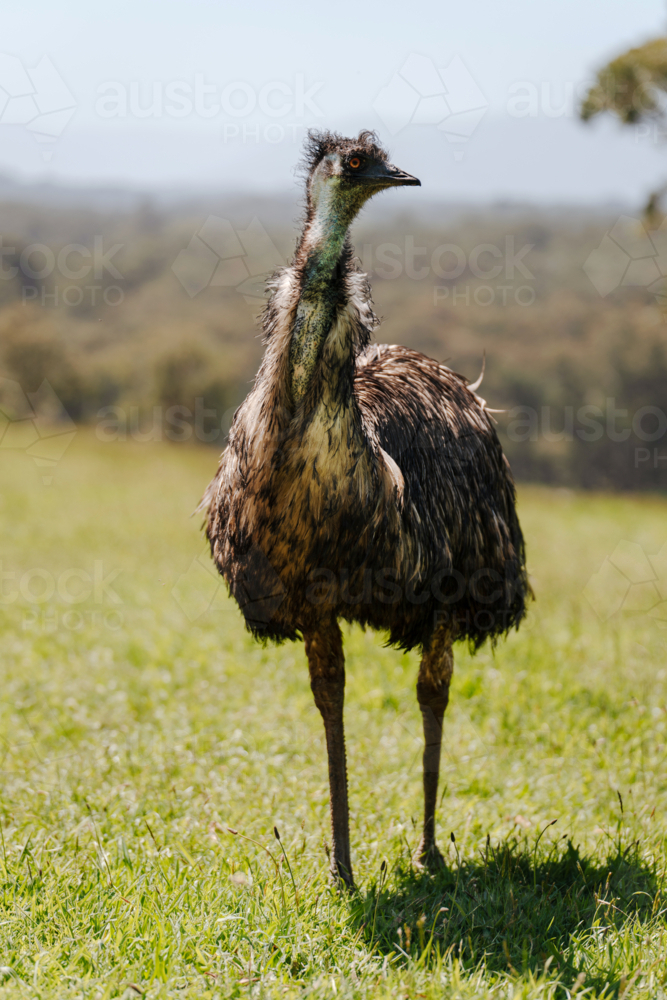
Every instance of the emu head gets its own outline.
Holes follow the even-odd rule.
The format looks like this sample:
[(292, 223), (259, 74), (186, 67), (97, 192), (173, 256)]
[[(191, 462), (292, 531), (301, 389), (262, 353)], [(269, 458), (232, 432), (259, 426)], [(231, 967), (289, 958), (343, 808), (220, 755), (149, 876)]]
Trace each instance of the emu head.
[(307, 196), (309, 215), (315, 215), (322, 209), (328, 212), (332, 211), (348, 224), (368, 199), (378, 192), (391, 187), (404, 186), (420, 186), (420, 181), (415, 177), (399, 169), (390, 163), (386, 152), (378, 143), (376, 135), (369, 131), (361, 131), (357, 138), (344, 138), (336, 133), (310, 131), (306, 144)]

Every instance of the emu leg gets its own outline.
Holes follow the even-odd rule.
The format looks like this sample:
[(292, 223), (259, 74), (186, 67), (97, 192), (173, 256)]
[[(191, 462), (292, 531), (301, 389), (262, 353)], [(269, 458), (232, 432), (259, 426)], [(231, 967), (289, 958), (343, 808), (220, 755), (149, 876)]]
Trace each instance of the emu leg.
[(423, 833), (415, 858), (417, 864), (435, 872), (445, 865), (435, 839), (435, 816), (440, 764), (443, 716), (448, 703), (449, 689), (453, 668), (451, 642), (448, 637), (440, 638), (435, 637), (428, 649), (424, 651), (417, 680), (417, 697), (422, 715), (424, 735), (423, 768), (424, 810)]
[(330, 793), (330, 806), (333, 848), (331, 859), (332, 874), (350, 887), (354, 886), (350, 856), (348, 794), (343, 715), (345, 676), (342, 636), (337, 623), (333, 622), (325, 627), (304, 634), (306, 652), (308, 659), (311, 687), (316, 705), (323, 718), (327, 745)]

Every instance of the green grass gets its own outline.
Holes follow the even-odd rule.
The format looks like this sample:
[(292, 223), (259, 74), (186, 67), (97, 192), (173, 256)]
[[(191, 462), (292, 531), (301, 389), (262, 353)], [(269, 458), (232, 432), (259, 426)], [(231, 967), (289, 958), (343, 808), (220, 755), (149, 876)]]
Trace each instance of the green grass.
[[(103, 444), (81, 431), (45, 487), (41, 470), (22, 452), (3, 452), (1, 495), (3, 586), (0, 727), (0, 997), (506, 997), (667, 997), (667, 921), (663, 896), (667, 827), (665, 622), (644, 612), (619, 612), (600, 623), (581, 593), (619, 541), (638, 542), (650, 556), (667, 540), (667, 503), (661, 499), (582, 495), (522, 487), (520, 505), (537, 599), (525, 628), (493, 652), (459, 650), (446, 723), (439, 828), (448, 871), (435, 879), (411, 867), (421, 811), (420, 724), (415, 695), (416, 657), (383, 648), (381, 636), (347, 630), (347, 720), (353, 855), (359, 892), (350, 898), (330, 886), (327, 875), (328, 800), (322, 726), (311, 697), (301, 645), (261, 649), (247, 636), (233, 607), (210, 574), (193, 509), (216, 463), (213, 452), (165, 445)], [(110, 585), (87, 594), (96, 564)]]

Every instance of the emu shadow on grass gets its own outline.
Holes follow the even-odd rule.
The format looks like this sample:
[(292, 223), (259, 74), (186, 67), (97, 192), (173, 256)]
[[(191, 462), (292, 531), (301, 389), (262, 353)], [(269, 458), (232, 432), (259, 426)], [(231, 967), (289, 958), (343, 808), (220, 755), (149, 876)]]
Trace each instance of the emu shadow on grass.
[[(408, 861), (400, 862), (383, 889), (383, 874), (352, 907), (353, 920), (363, 928), (367, 941), (384, 954), (404, 952), (413, 959), (432, 963), (447, 951), (471, 970), (483, 961), (488, 972), (540, 974), (551, 957), (550, 974), (558, 974), (563, 986), (573, 986), (582, 970), (565, 955), (574, 935), (592, 928), (596, 920), (617, 928), (634, 917), (647, 921), (654, 913), (654, 904), (660, 885), (654, 869), (639, 856), (637, 842), (624, 846), (619, 843), (602, 861), (585, 857), (568, 839), (565, 851), (558, 841), (546, 859), (536, 858), (535, 845), (512, 836), (494, 847), (489, 841), (478, 859), (466, 859), (434, 876), (414, 869)], [(601, 989), (611, 977), (601, 971), (598, 984), (588, 970), (585, 985)]]

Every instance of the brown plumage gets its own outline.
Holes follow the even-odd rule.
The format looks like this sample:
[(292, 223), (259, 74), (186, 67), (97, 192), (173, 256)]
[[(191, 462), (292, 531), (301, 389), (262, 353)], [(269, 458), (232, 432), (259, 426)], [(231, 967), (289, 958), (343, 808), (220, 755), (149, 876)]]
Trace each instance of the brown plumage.
[(343, 716), (344, 664), (339, 619), (385, 631), (391, 644), (423, 653), (416, 691), (424, 720), (424, 831), (416, 857), (433, 868), (443, 863), (435, 843), (434, 819), (443, 714), (448, 700), (453, 641), (466, 639), (476, 648), (488, 638), (493, 642), (523, 619), (529, 588), (512, 478), (485, 404), (461, 376), (430, 358), (403, 347), (369, 344), (376, 324), (367, 281), (356, 265), (348, 235), (349, 225), (367, 198), (386, 187), (420, 183), (391, 165), (371, 132), (347, 140), (330, 133), (313, 133), (307, 147), (307, 214), (293, 263), (275, 276), (264, 320), (266, 352), (253, 389), (236, 414), (218, 472), (201, 503), (208, 508), (207, 532), (213, 556), (255, 637), (265, 640), (304, 639), (315, 701), (323, 716), (328, 749), (333, 837), (332, 867), (335, 874), (351, 885)]

